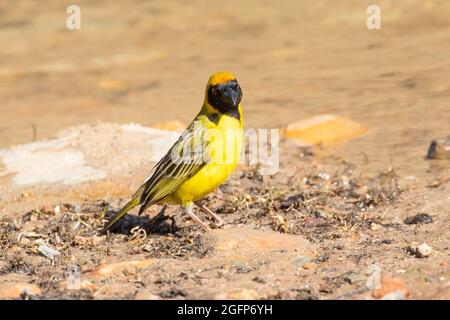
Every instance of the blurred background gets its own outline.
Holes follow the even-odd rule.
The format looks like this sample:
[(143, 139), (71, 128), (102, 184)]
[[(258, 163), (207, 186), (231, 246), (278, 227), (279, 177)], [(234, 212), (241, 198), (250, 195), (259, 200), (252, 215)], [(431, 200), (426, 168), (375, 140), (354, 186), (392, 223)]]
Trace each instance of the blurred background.
[[(336, 152), (358, 162), (367, 156), (375, 167), (398, 166), (414, 173), (418, 155), (423, 156), (431, 139), (448, 134), (450, 117), (450, 0), (377, 0), (381, 10), (382, 30), (368, 30), (366, 8), (375, 1), (358, 0), (272, 1), (267, 0), (187, 1), (27, 1), (1, 0), (0, 5), (0, 148), (48, 137), (69, 126), (98, 121), (125, 123), (133, 122), (148, 126), (164, 121), (179, 120), (186, 123), (194, 117), (203, 102), (204, 87), (210, 74), (220, 70), (229, 70), (236, 74), (243, 89), (246, 127), (279, 127), (293, 121), (325, 113), (332, 113), (348, 117), (367, 126), (370, 130), (365, 137), (341, 146)], [(66, 29), (67, 7), (76, 3), (81, 9), (81, 30)]]

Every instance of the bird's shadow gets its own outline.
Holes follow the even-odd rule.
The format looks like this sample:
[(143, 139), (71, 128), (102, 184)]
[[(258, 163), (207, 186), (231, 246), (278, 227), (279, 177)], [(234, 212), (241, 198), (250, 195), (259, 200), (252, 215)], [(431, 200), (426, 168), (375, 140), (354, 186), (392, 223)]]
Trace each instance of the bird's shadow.
[[(131, 234), (133, 229), (136, 230), (137, 228), (145, 230), (146, 234), (164, 234), (175, 233), (177, 229), (175, 222), (172, 216), (165, 215), (165, 211), (166, 207), (162, 207), (164, 208), (155, 216), (151, 218), (147, 216), (142, 216), (126, 214), (118, 221), (108, 230), (111, 233), (129, 235)], [(105, 217), (108, 219), (112, 218), (117, 212), (113, 210), (107, 210)]]

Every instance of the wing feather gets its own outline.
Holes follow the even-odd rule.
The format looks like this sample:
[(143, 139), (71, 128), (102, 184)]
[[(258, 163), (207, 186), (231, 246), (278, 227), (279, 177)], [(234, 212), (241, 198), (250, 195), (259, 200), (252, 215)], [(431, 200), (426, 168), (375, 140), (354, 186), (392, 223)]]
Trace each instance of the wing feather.
[[(138, 191), (140, 194), (140, 202), (142, 205), (140, 212), (142, 212), (149, 206), (158, 202), (178, 189), (186, 181), (200, 171), (207, 162), (208, 158), (204, 153), (208, 150), (206, 138), (204, 139), (205, 128), (193, 122), (185, 131), (167, 153), (155, 166), (150, 173), (147, 179)], [(173, 159), (173, 155), (178, 155), (178, 159)]]

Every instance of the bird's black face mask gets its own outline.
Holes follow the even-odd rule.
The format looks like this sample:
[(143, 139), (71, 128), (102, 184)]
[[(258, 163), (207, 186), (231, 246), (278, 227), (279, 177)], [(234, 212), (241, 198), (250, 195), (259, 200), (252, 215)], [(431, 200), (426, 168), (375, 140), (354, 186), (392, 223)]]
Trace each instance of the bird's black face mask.
[(240, 102), (242, 98), (242, 91), (237, 81), (236, 80), (232, 80), (222, 84), (215, 85), (210, 87), (208, 91), (208, 101), (210, 105), (221, 113), (235, 118), (240, 119), (240, 116), (238, 108)]

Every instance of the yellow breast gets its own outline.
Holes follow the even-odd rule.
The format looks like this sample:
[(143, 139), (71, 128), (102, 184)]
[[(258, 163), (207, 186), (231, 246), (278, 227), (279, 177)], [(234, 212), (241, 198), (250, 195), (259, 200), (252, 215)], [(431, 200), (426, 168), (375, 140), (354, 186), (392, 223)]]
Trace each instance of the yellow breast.
[(215, 189), (226, 180), (237, 164), (239, 160), (243, 142), (243, 135), (242, 122), (238, 119), (226, 116), (222, 116), (217, 123), (212, 122), (207, 116), (201, 115), (197, 118), (207, 129), (208, 153), (210, 160), (198, 173), (186, 182), (174, 193), (170, 196), (164, 199), (163, 203), (182, 204), (186, 204), (201, 199)]

